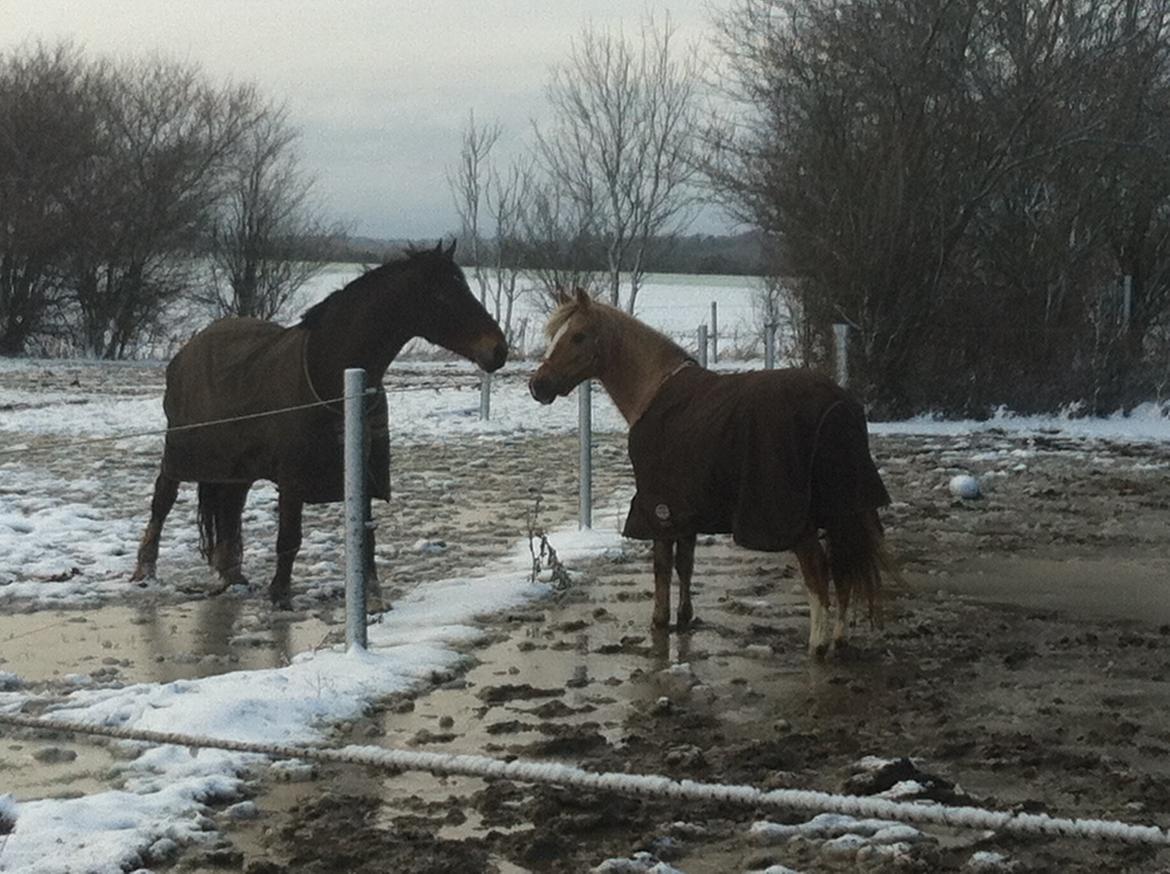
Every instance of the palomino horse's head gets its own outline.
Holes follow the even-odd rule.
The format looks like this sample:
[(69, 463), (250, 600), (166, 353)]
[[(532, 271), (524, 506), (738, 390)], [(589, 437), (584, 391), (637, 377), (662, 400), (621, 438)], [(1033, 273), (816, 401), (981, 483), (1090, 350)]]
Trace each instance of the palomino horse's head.
[(597, 317), (602, 307), (592, 302), (587, 292), (578, 288), (573, 295), (559, 295), (560, 304), (551, 314), (546, 328), (549, 344), (543, 361), (528, 382), (531, 396), (542, 404), (549, 404), (558, 396), (567, 396), (580, 382), (598, 376), (603, 359), (604, 345), (603, 323)]
[(418, 252), (412, 256), (426, 277), (420, 289), (417, 332), (423, 338), (471, 360), (485, 371), (493, 372), (506, 362), (508, 347), (502, 331), (470, 289), (462, 270), (454, 261), (455, 242), (445, 249), (440, 241), (434, 249)]

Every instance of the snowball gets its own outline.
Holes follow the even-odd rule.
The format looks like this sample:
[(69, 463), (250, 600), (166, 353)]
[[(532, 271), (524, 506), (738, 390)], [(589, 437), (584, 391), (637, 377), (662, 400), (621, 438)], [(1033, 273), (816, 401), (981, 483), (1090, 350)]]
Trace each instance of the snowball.
[(949, 491), (956, 497), (969, 500), (980, 497), (981, 493), (979, 482), (975, 477), (965, 474), (961, 474), (952, 477), (949, 482)]

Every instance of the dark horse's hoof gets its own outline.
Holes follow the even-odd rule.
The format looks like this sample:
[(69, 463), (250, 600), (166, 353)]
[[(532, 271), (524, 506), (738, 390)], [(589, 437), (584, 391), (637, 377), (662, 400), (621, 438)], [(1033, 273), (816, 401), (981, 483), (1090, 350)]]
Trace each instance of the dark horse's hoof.
[(274, 594), (271, 598), (273, 609), (280, 611), (292, 611), (293, 607), (291, 595), (287, 594), (279, 595)]

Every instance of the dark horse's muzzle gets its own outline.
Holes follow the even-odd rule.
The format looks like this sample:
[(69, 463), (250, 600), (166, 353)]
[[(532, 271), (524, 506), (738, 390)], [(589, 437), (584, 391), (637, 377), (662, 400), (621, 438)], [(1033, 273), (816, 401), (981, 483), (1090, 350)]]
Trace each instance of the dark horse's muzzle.
[(502, 338), (493, 343), (490, 338), (486, 337), (476, 343), (469, 352), (465, 353), (478, 367), (487, 372), (493, 372), (501, 368), (507, 360), (509, 349), (507, 343)]

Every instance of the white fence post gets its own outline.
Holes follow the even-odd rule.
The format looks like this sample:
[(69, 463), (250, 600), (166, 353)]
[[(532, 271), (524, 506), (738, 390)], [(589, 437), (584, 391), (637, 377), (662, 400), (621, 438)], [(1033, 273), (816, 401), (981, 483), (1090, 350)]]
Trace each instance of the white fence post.
[(591, 479), (592, 474), (591, 451), (592, 428), (591, 381), (586, 379), (578, 386), (579, 416), (579, 529), (592, 529), (591, 510), (592, 502)]
[(698, 361), (701, 367), (706, 367), (708, 359), (707, 353), (708, 331), (706, 324), (701, 324), (697, 330), (697, 339)]
[(492, 375), (486, 371), (481, 374), (480, 391), (480, 420), (486, 421), (490, 419), (491, 396), (491, 385)]
[(846, 388), (849, 378), (847, 345), (848, 347), (848, 324), (840, 323), (833, 324), (835, 344), (835, 371), (837, 384)]
[(367, 645), (365, 555), (366, 522), (365, 517), (366, 493), (365, 446), (365, 396), (366, 374), (363, 369), (351, 368), (344, 372), (344, 473), (346, 600), (345, 607), (347, 648), (365, 649)]
[(718, 326), (717, 301), (711, 301), (711, 334), (710, 338), (711, 350), (711, 358), (712, 364), (718, 364), (719, 359), (718, 346), (718, 339), (719, 335)]

